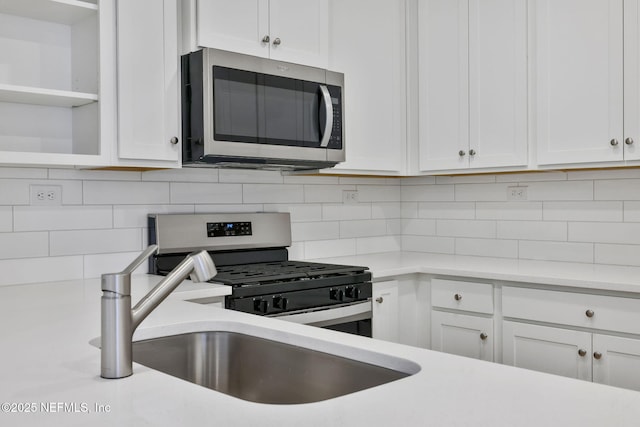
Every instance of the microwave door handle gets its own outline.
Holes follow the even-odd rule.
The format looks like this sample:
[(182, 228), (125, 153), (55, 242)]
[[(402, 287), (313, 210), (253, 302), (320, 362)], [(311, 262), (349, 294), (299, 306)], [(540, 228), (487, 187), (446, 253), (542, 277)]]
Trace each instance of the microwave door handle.
[(320, 85), (319, 87), (322, 95), (321, 100), (321, 109), (323, 104), (324, 106), (326, 116), (326, 120), (325, 124), (324, 129), (320, 143), (320, 147), (326, 148), (328, 146), (332, 131), (333, 125), (333, 107), (330, 94), (326, 85)]

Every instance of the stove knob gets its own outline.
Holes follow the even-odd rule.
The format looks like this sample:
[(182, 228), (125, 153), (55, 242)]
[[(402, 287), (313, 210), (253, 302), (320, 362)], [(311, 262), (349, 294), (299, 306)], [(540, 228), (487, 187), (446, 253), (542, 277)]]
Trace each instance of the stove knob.
[(354, 299), (357, 299), (360, 295), (360, 289), (354, 286), (347, 286), (345, 289), (345, 293), (346, 297)]
[(286, 310), (288, 305), (288, 299), (283, 297), (281, 301), (281, 307), (279, 307), (283, 310)]
[(330, 289), (330, 291), (329, 296), (331, 300), (343, 301), (344, 297), (344, 293), (342, 290), (338, 289)]
[(254, 311), (260, 312), (266, 314), (269, 306), (268, 301), (261, 299), (254, 299), (253, 302), (254, 307)]
[(274, 296), (273, 299), (273, 307), (276, 308), (283, 310), (286, 310), (288, 303), (288, 299), (280, 296)]

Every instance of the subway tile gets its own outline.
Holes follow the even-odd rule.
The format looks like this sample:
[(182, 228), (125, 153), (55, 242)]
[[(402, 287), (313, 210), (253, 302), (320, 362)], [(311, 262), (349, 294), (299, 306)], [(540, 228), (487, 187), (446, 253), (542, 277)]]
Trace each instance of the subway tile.
[(210, 168), (182, 168), (176, 169), (155, 170), (143, 172), (141, 179), (144, 181), (169, 182), (189, 182), (210, 183), (219, 181), (219, 170)]
[[(197, 204), (190, 207), (196, 211), (194, 212), (199, 214), (214, 213), (222, 213), (245, 212), (261, 212), (265, 210), (262, 204), (205, 204), (201, 205)], [(190, 205), (182, 205), (186, 207)]]
[(294, 184), (290, 185), (268, 184), (243, 184), (243, 188), (242, 192), (243, 196), (243, 201), (246, 203), (300, 203), (304, 202), (304, 193), (302, 185)]
[(617, 180), (599, 180), (594, 182), (594, 200), (640, 200), (640, 179), (619, 179)]
[(640, 222), (640, 201), (624, 201), (624, 222)]
[(488, 239), (466, 238), (455, 238), (455, 253), (459, 255), (481, 256), (505, 258), (518, 258), (518, 242), (514, 240)]
[[(128, 252), (86, 255), (83, 258), (84, 278), (92, 278), (101, 277), (102, 274), (121, 271), (127, 267), (140, 253), (140, 251), (136, 251), (132, 252)], [(134, 272), (134, 274), (145, 274), (149, 272), (149, 265), (145, 262), (140, 265)]]
[(496, 238), (496, 221), (476, 220), (444, 220), (438, 219), (436, 222), (436, 231), (438, 236), (459, 237), (482, 238)]
[(543, 217), (543, 202), (517, 202), (512, 201), (508, 202), (476, 202), (476, 219), (511, 220), (541, 220)]
[(372, 214), (372, 218), (377, 219), (398, 219), (402, 217), (401, 208), (401, 202), (375, 202), (371, 204)]
[(537, 221), (498, 221), (497, 226), (497, 237), (500, 239), (539, 240), (552, 241), (567, 241), (567, 222)]
[(386, 186), (364, 185), (358, 185), (357, 189), (360, 202), (400, 202), (400, 186)]
[(292, 240), (300, 242), (301, 241), (336, 239), (340, 238), (340, 223), (337, 221), (326, 221), (324, 222), (300, 222), (292, 223), (291, 226)]
[(539, 171), (537, 172), (513, 173), (501, 174), (496, 176), (496, 181), (502, 183), (521, 183), (525, 182), (548, 181), (558, 181), (567, 180), (567, 173), (554, 171)]
[(140, 228), (131, 228), (129, 229), (89, 230), (77, 231), (54, 231), (50, 232), (50, 256), (96, 254), (101, 253), (140, 251), (142, 247), (142, 237)]
[(434, 176), (420, 176), (416, 177), (412, 177), (402, 178), (401, 181), (401, 185), (416, 185), (435, 184), (436, 182), (436, 177)]
[(421, 218), (444, 219), (475, 219), (475, 204), (472, 202), (420, 202), (418, 205), (418, 217)]
[(470, 175), (448, 176), (436, 176), (436, 184), (472, 184), (491, 183), (495, 183), (496, 179), (495, 175), (485, 174), (480, 175)]
[(112, 228), (113, 224), (113, 210), (111, 206), (17, 206), (13, 209), (15, 213), (14, 226), (15, 231), (33, 231), (66, 230), (97, 229)]
[(410, 251), (421, 252), (436, 253), (453, 254), (455, 247), (455, 239), (450, 237), (415, 236), (402, 235), (401, 238), (401, 246), (403, 251)]
[(591, 243), (555, 242), (529, 241), (523, 240), (519, 242), (519, 258), (524, 259), (528, 259), (552, 261), (594, 263), (594, 245)]
[(148, 226), (148, 214), (163, 214), (194, 213), (194, 209), (193, 205), (117, 205), (113, 207), (113, 228), (130, 228), (139, 227), (143, 228)]
[(342, 203), (343, 199), (343, 191), (352, 191), (356, 190), (356, 186), (326, 185), (304, 185), (304, 199), (305, 203)]
[(290, 213), (291, 222), (297, 222), (320, 221), (322, 220), (322, 204), (264, 204), (264, 212), (286, 212)]
[(454, 201), (454, 185), (422, 185), (420, 186), (401, 186), (401, 202), (424, 201)]
[(25, 258), (44, 257), (49, 255), (49, 237), (47, 232), (16, 232), (12, 233), (0, 233), (0, 259)]
[(401, 246), (399, 237), (391, 236), (381, 236), (377, 237), (370, 237), (358, 238), (356, 242), (356, 251), (358, 255), (374, 253), (391, 252), (399, 251)]
[(29, 181), (23, 180), (18, 180), (0, 179), (0, 205), (29, 205), (30, 189)]
[(569, 241), (584, 242), (605, 243), (634, 244), (638, 245), (640, 242), (640, 223), (617, 223), (595, 222), (570, 222), (568, 232)]
[(401, 202), (400, 209), (401, 207), (401, 218), (418, 218), (419, 208), (418, 202)]
[(586, 200), (594, 200), (593, 181), (555, 181), (553, 182), (522, 182), (521, 185), (527, 186), (527, 198), (531, 201), (545, 201), (552, 200), (563, 201)]
[(0, 206), (0, 232), (9, 232), (13, 231), (13, 209), (16, 209), (9, 206)]
[(83, 278), (83, 256), (71, 256), (69, 257), (49, 257), (22, 259), (0, 260), (0, 269), (3, 273), (0, 276), (0, 285), (9, 285), (33, 283), (48, 282), (67, 280), (77, 280)]
[(31, 181), (31, 185), (56, 185), (62, 187), (62, 205), (83, 205), (83, 181), (75, 180), (50, 180), (46, 181), (42, 180), (43, 181)]
[(340, 221), (340, 238), (368, 237), (377, 236), (382, 236), (387, 235), (387, 224), (386, 220), (376, 219), (370, 220), (346, 221)]
[(340, 178), (336, 176), (314, 175), (297, 175), (283, 175), (283, 182), (286, 184), (307, 184), (330, 185), (336, 185), (340, 184)]
[(242, 184), (199, 183), (180, 183), (172, 182), (170, 185), (170, 195), (171, 203), (176, 204), (228, 204), (230, 203), (239, 204), (243, 203)]
[(436, 236), (436, 220), (432, 219), (404, 219), (402, 222), (402, 235), (417, 235)]
[(507, 197), (507, 184), (455, 184), (455, 201), (506, 201)]
[(595, 243), (595, 263), (600, 264), (604, 264), (630, 266), (640, 266), (640, 257), (638, 254), (638, 244), (631, 245), (617, 244), (605, 244)]
[(357, 204), (350, 204), (340, 205), (326, 204), (322, 206), (322, 218), (325, 220), (348, 220), (371, 219), (372, 213), (372, 209), (371, 204), (365, 203), (359, 203)]
[(232, 183), (259, 183), (266, 184), (268, 183), (279, 184), (283, 183), (283, 178), (280, 172), (274, 171), (250, 170), (222, 169), (219, 172), (219, 182)]
[(325, 258), (330, 257), (351, 256), (356, 255), (356, 239), (337, 239), (333, 240), (328, 240), (304, 242), (305, 259)]
[(48, 176), (50, 180), (96, 180), (119, 181), (141, 181), (141, 172), (127, 171), (90, 170), (68, 169), (51, 169)]
[(27, 167), (23, 168), (19, 167), (0, 167), (0, 178), (6, 178), (29, 179), (47, 179), (48, 175), (48, 170), (40, 168), (31, 168)]
[(116, 181), (83, 181), (83, 196), (84, 204), (91, 205), (120, 204), (127, 204), (131, 205), (142, 204), (169, 204), (170, 200), (169, 183), (144, 182), (124, 181), (120, 182)]
[(402, 224), (403, 220), (399, 219), (389, 219), (391, 220), (386, 220), (387, 232), (388, 235), (394, 235), (398, 236), (403, 234), (402, 231)]
[(623, 220), (623, 202), (619, 201), (610, 202), (594, 201), (557, 201), (553, 202), (544, 202), (543, 209), (543, 214), (544, 220), (567, 221), (609, 221), (614, 222)]

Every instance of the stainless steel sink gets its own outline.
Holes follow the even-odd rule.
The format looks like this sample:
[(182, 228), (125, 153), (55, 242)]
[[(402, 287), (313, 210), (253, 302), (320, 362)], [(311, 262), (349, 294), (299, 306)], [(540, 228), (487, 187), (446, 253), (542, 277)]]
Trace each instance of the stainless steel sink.
[(181, 379), (248, 401), (272, 404), (299, 404), (319, 401), (336, 397), (384, 384), (409, 376), (417, 371), (407, 373), (322, 352), (240, 333), (224, 331), (207, 331), (156, 338), (133, 343), (133, 361)]

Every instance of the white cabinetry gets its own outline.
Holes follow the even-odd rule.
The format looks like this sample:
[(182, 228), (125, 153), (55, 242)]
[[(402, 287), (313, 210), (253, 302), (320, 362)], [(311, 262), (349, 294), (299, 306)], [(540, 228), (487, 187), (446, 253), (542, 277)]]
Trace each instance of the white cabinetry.
[(399, 310), (398, 281), (393, 280), (373, 283), (372, 300), (372, 337), (378, 339), (393, 342), (398, 342), (399, 332)]
[(190, 12), (195, 20), (195, 45), (202, 47), (209, 47), (302, 64), (326, 68), (327, 63), (328, 27), (328, 0), (236, 0), (232, 2), (221, 0), (197, 0), (195, 9)]
[(460, 281), (459, 280), (431, 279), (431, 297), (433, 309), (431, 316), (431, 349), (487, 361), (494, 361), (493, 288), (491, 284)]
[[(615, 296), (576, 293), (504, 286), (502, 303), (504, 319), (503, 330), (503, 363), (511, 365), (588, 380), (605, 383), (610, 385), (640, 390), (640, 299)], [(639, 338), (608, 335), (600, 331), (608, 331), (612, 334), (635, 335)], [(559, 325), (555, 327), (538, 325), (529, 322), (540, 322)]]
[(638, 38), (638, 0), (594, 0), (587, 2), (580, 0), (533, 0), (530, 9), (532, 40), (532, 83), (535, 94), (532, 112), (534, 116), (533, 128), (537, 145), (537, 163), (541, 165), (620, 161), (640, 159), (640, 152), (636, 148), (640, 135), (640, 77), (638, 60), (640, 45)]
[(365, 7), (359, 0), (330, 0), (329, 68), (345, 74), (345, 121), (346, 161), (332, 169), (326, 170), (326, 173), (347, 173), (397, 175), (406, 174), (406, 77), (405, 54), (405, 0), (378, 0), (368, 1)]
[(420, 172), (474, 168), (494, 168), (527, 165), (527, 53), (526, 0), (426, 0), (418, 2), (419, 165), (411, 165)]
[(180, 166), (179, 118), (178, 31), (177, 0), (138, 0), (134, 1), (118, 0), (117, 12), (118, 150), (112, 161), (115, 166), (148, 166), (175, 167)]
[(98, 3), (74, 0), (57, 1), (35, 0), (5, 0), (0, 3), (0, 49), (3, 53), (0, 59), (0, 163), (7, 164), (102, 166), (107, 163), (106, 144), (111, 142), (114, 116), (109, 106), (113, 105), (112, 57), (113, 47), (113, 23), (111, 13), (113, 3), (109, 0), (103, 0)]

